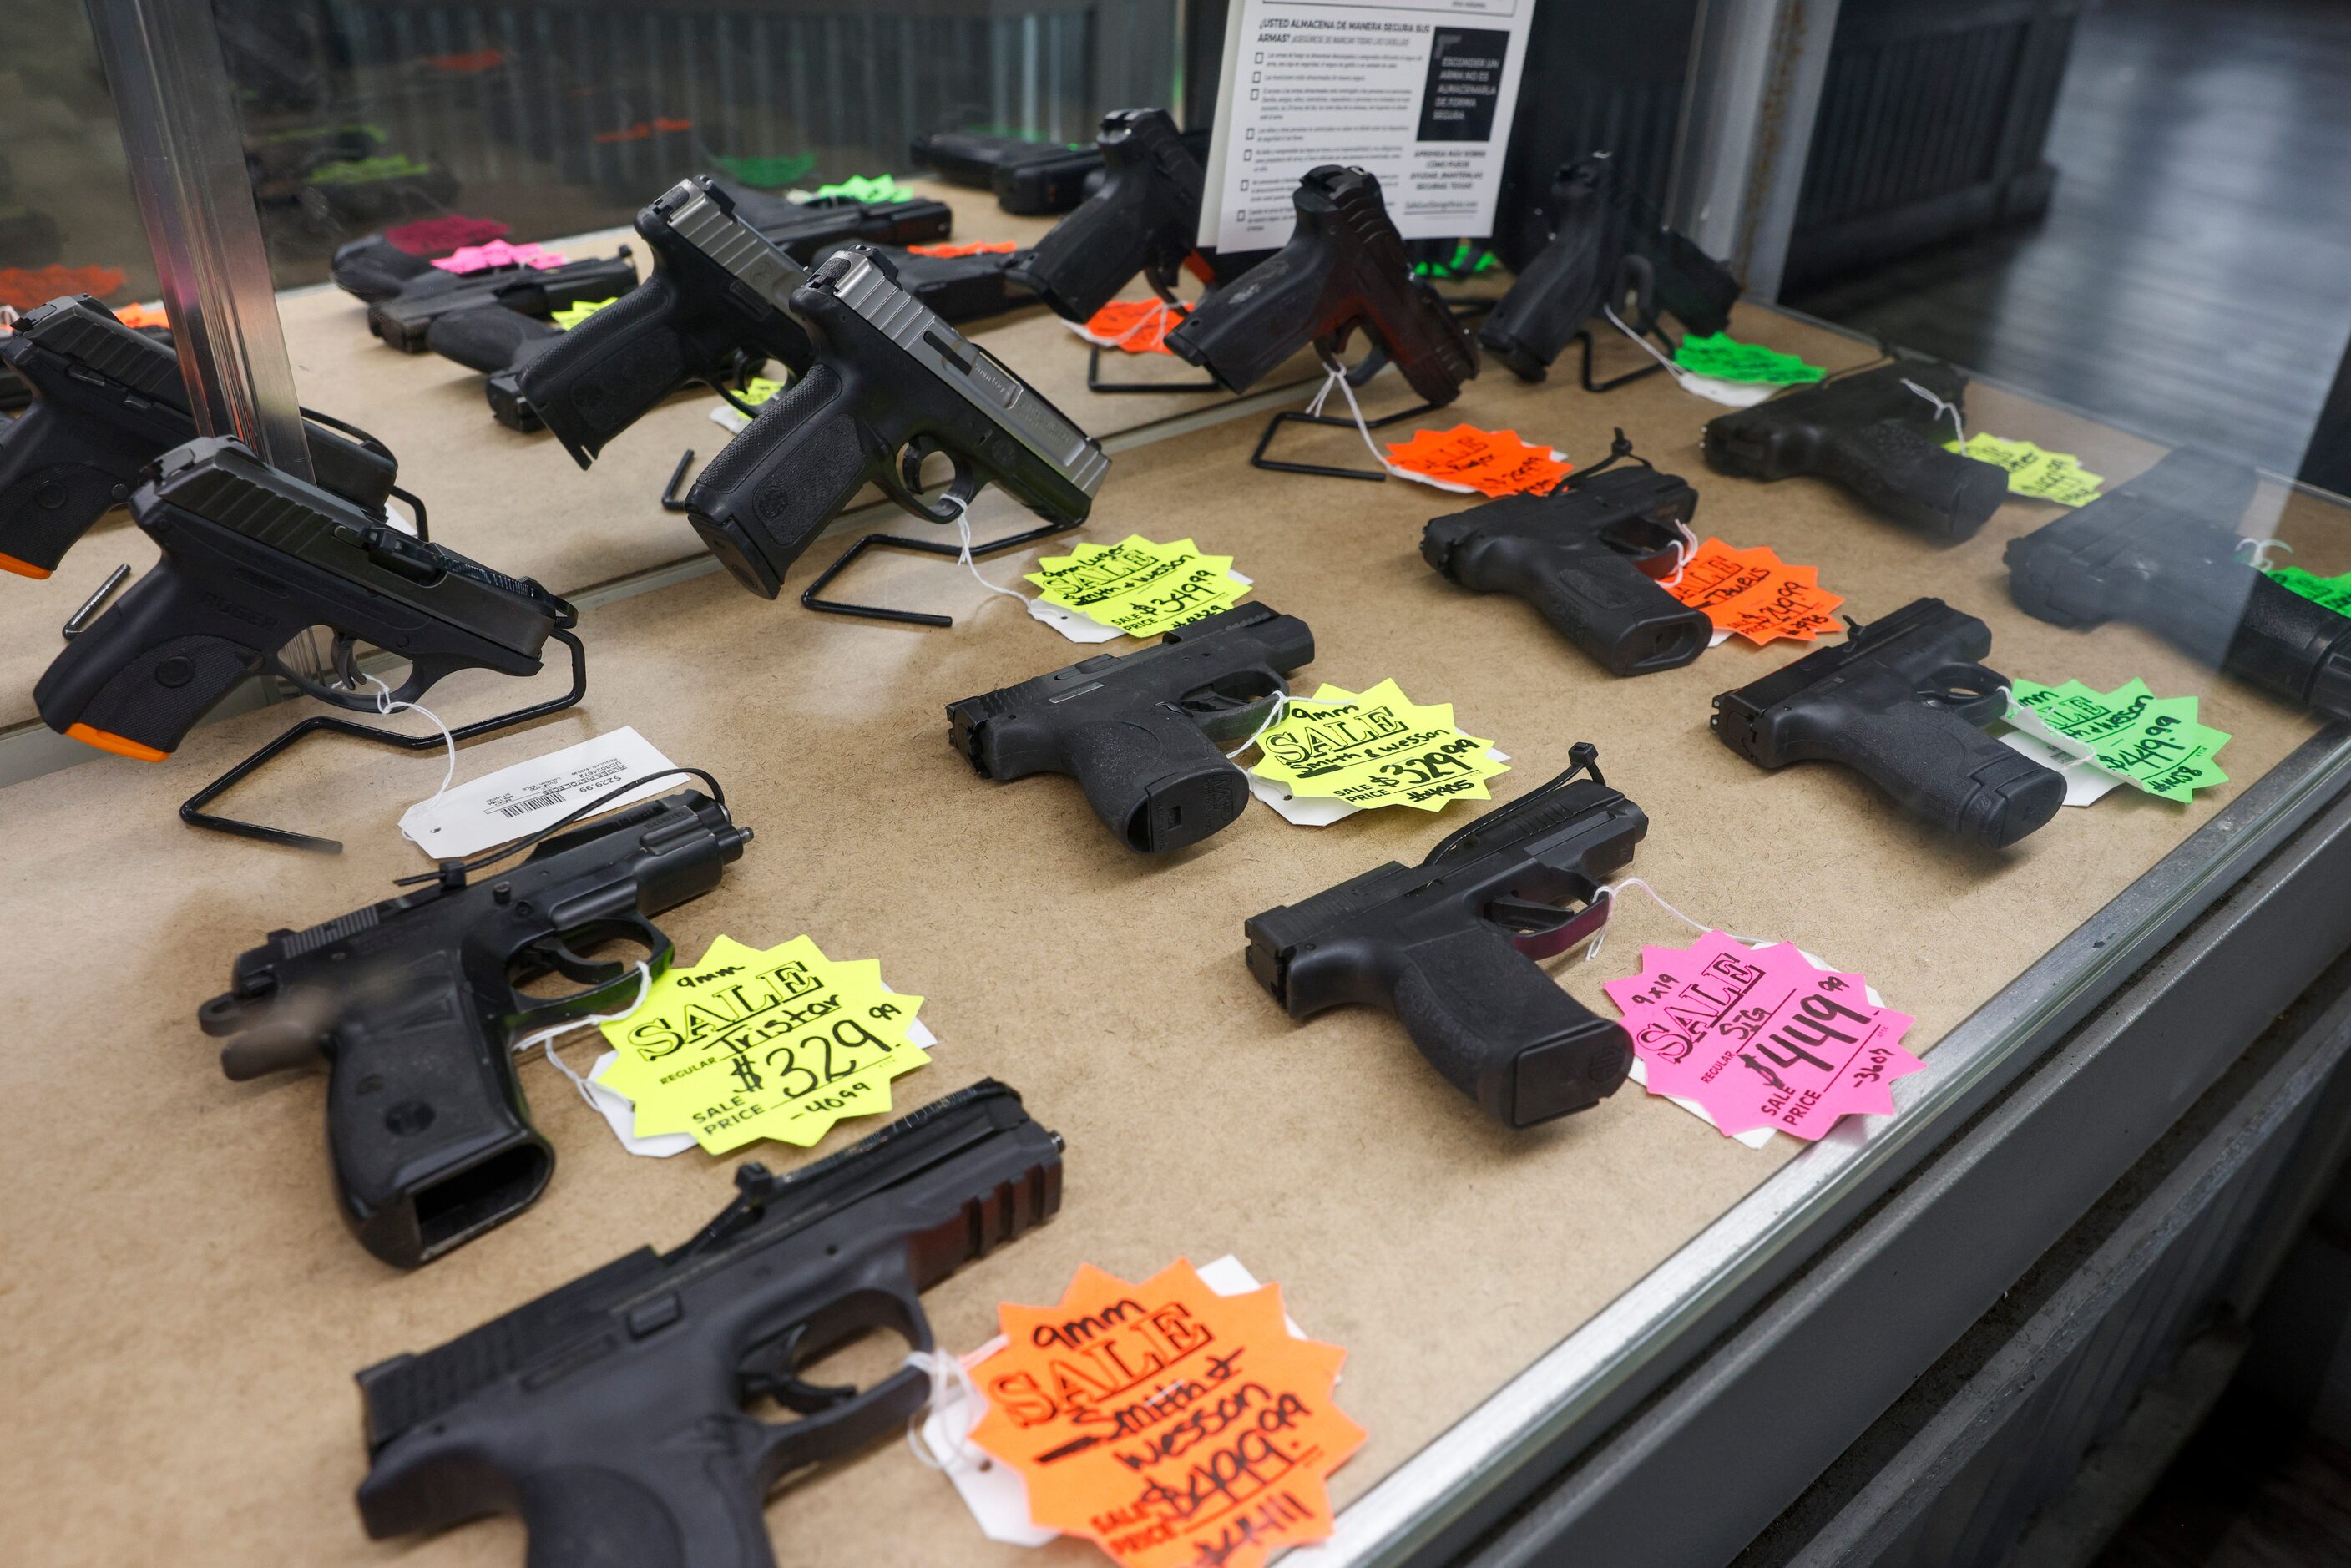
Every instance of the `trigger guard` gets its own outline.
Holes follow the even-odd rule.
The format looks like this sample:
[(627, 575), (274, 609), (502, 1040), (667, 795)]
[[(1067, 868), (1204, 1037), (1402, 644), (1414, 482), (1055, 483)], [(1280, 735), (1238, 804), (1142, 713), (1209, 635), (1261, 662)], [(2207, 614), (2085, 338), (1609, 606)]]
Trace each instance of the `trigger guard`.
[[(1929, 706), (1947, 711), (1979, 727), (2005, 716), (2008, 711), (2010, 685), (2006, 678), (1981, 665), (1960, 665), (1937, 672), (1938, 685), (1917, 694)], [(1955, 688), (1963, 684), (1975, 689), (1972, 695), (1961, 695)]]
[[(901, 450), (896, 470), (885, 470), (877, 479), (883, 490), (905, 510), (931, 521), (952, 525), (963, 517), (981, 488), (981, 481), (960, 454), (939, 444), (927, 435), (913, 437)], [(935, 507), (919, 497), (919, 472), (923, 460), (935, 453), (948, 456), (953, 475), (940, 504)]]

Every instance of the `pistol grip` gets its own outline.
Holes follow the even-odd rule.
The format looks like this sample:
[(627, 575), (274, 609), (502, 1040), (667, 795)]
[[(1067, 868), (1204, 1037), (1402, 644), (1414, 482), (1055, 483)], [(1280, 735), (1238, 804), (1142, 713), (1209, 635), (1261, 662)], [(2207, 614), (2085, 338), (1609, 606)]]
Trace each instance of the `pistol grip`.
[(2007, 474), (1998, 466), (1943, 449), (1938, 437), (1907, 422), (1889, 420), (1854, 428), (1827, 430), (1820, 444), (1816, 472), (1837, 482), (1889, 518), (1942, 543), (1956, 544), (1972, 537), (1999, 507), (2007, 494)]
[[(631, 1453), (627, 1469), (608, 1464), (578, 1464), (533, 1472), (517, 1489), (528, 1535), (527, 1568), (772, 1568), (774, 1560), (764, 1517), (764, 1488), (727, 1446), (675, 1440), (653, 1451)], [(746, 1416), (716, 1417), (714, 1426), (749, 1420)]]
[(520, 390), (547, 428), (554, 432), (582, 469), (590, 465), (603, 445), (689, 381), (716, 377), (722, 371), (724, 349), (694, 341), (685, 320), (685, 303), (670, 274), (661, 271), (583, 321), (521, 371)]
[(1328, 246), (1303, 250), (1294, 239), (1292, 245), (1249, 269), (1234, 282), (1211, 291), (1165, 339), (1165, 346), (1192, 364), (1205, 368), (1232, 392), (1243, 392), (1308, 344), (1322, 324), (1323, 298), (1329, 286), (1331, 255)]
[(38, 400), (13, 421), (0, 424), (0, 569), (35, 578), (48, 577), (71, 546), (110, 508), (127, 499), (139, 465), (120, 438), (113, 440)]
[[(1492, 575), (1499, 580), (1490, 584), (1528, 601), (1562, 635), (1616, 676), (1640, 675), (1680, 667), (1692, 662), (1708, 647), (1713, 626), (1705, 612), (1682, 604), (1628, 558), (1606, 549), (1573, 552), (1536, 548)], [(1479, 555), (1473, 549), (1460, 580), (1473, 588), (1489, 584), (1472, 580)]]
[[(1040, 240), (1015, 273), (1016, 281), (1023, 283), (1061, 318), (1082, 324), (1109, 302), (1150, 260), (1151, 238), (1143, 200), (1121, 199), (1107, 188), (1086, 200)], [(1139, 179), (1129, 188), (1142, 190)]]
[(1567, 219), (1553, 237), (1519, 276), (1479, 330), (1479, 340), (1522, 381), (1535, 382), (1545, 380), (1550, 363), (1588, 319), (1597, 312), (1613, 274), (1598, 212), (1581, 210)]
[(1140, 852), (1163, 853), (1197, 843), (1237, 819), (1248, 801), (1247, 779), (1186, 716), (1165, 705), (1156, 705), (1133, 717), (1079, 725), (1061, 741), (1063, 768), (1077, 779), (1098, 819), (1126, 846)]
[(885, 468), (892, 455), (880, 439), (870, 439), (852, 408), (853, 389), (830, 364), (817, 363), (766, 405), (756, 418), (707, 465), (688, 494), (688, 519), (740, 585), (768, 599), (777, 597), (786, 570), (867, 482)]
[(350, 998), (336, 1041), (328, 1092), (329, 1143), (344, 1216), (368, 1251), (397, 1267), (415, 1268), (509, 1218), (535, 1201), (552, 1174), (553, 1151), (530, 1124), (504, 1038), (484, 1020), (452, 955), (437, 951), (422, 957), (378, 994)]
[(1842, 762), (1873, 780), (1907, 810), (1937, 827), (1995, 849), (2005, 848), (2048, 822), (2063, 805), (2065, 785), (2060, 775), (2011, 749), (1953, 712), (1919, 702), (1901, 702), (1880, 707), (1813, 716), (1792, 727), (1782, 756), (1790, 760), (1813, 758)]
[(176, 748), (189, 729), (249, 675), (298, 628), (257, 612), (250, 622), (219, 607), (227, 601), (193, 586), (168, 558), (134, 582), (99, 618), (63, 648), (36, 685), (35, 701), (43, 719), (53, 729), (105, 749), (142, 760), (158, 761)]
[(1619, 1024), (1599, 1018), (1577, 1002), (1497, 929), (1480, 923), (1414, 943), (1401, 954), (1391, 988), (1395, 1012), (1425, 1058), (1451, 1083), (1471, 1096), (1489, 1115), (1513, 1128), (1524, 1128), (1590, 1107), (1621, 1085), (1632, 1062), (1630, 1038)]
[(2261, 573), (2250, 571), (2252, 589), (2226, 649), (2222, 668), (2273, 695), (2335, 720), (2351, 720), (2351, 619), (2284, 588)]

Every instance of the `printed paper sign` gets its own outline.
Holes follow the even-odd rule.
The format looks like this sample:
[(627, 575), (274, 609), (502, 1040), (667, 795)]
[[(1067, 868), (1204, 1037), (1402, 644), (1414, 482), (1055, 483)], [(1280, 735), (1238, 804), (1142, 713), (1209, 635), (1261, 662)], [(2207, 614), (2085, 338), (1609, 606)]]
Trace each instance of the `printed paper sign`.
[(1731, 382), (1786, 384), (1808, 383), (1823, 380), (1825, 369), (1806, 363), (1799, 356), (1782, 353), (1761, 346), (1740, 343), (1722, 333), (1702, 336), (1692, 333), (1684, 337), (1675, 354), (1675, 363), (1698, 375)]
[(1081, 337), (1101, 347), (1113, 347), (1129, 353), (1155, 352), (1173, 356), (1173, 351), (1165, 347), (1165, 339), (1189, 311), (1181, 304), (1172, 308), (1157, 298), (1148, 300), (1114, 300), (1100, 308), (1083, 324), (1065, 323)]
[(1845, 1113), (1892, 1114), (1891, 1081), (1924, 1065), (1898, 1043), (1914, 1019), (1872, 1002), (1862, 977), (1814, 967), (1789, 943), (1751, 950), (1720, 931), (1710, 931), (1688, 950), (1644, 946), (1639, 973), (1603, 987), (1622, 1011), (1650, 1093), (1696, 1102), (1727, 1136), (1764, 1125), (1809, 1140), (1820, 1138)]
[(462, 246), (447, 256), (432, 260), (431, 267), (459, 275), (507, 267), (518, 266), (543, 270), (563, 266), (567, 258), (560, 253), (551, 252), (534, 243), (517, 246), (500, 238), (481, 246)]
[(1045, 1307), (1002, 1304), (998, 1315), (1007, 1345), (973, 1370), (988, 1408), (969, 1440), (1023, 1475), (1035, 1522), (1092, 1540), (1129, 1568), (1258, 1568), (1273, 1552), (1328, 1537), (1333, 1521), (1326, 1478), (1364, 1443), (1366, 1434), (1334, 1406), (1332, 1389), (1346, 1353), (1338, 1346), (1293, 1335), (1276, 1287), (1221, 1296), (1181, 1260), (1148, 1281), (1134, 1284), (1090, 1265), (1081, 1267), (1061, 1301)]
[[(2097, 497), (2104, 477), (2084, 470), (2075, 455), (2048, 452), (2027, 441), (2011, 441), (1980, 432), (1969, 437), (1964, 455), (2007, 470), (2009, 493), (2075, 507)], [(1943, 442), (1946, 451), (1959, 452), (1960, 444), (1954, 440)]]
[(2135, 679), (2112, 693), (2097, 693), (2076, 680), (2052, 688), (2020, 677), (2011, 685), (2008, 722), (2038, 736), (2146, 792), (2177, 801), (2189, 801), (2194, 790), (2227, 781), (2214, 756), (2231, 737), (2199, 722), (2197, 696), (2157, 698), (2142, 680)]
[(621, 1058), (598, 1080), (633, 1103), (635, 1137), (689, 1131), (709, 1153), (722, 1154), (765, 1136), (808, 1147), (842, 1118), (887, 1113), (891, 1108), (890, 1080), (930, 1061), (907, 1030), (924, 998), (883, 987), (877, 960), (830, 961), (806, 936), (762, 953), (722, 936), (692, 969), (672, 969), (653, 984), (644, 1002), (624, 1019), (600, 1026)]
[(2271, 580), (2296, 594), (2342, 614), (2351, 615), (2351, 575), (2324, 579), (2299, 568), (2283, 567), (2269, 573)]
[(661, 772), (673, 775), (619, 796), (605, 808), (612, 810), (680, 787), (672, 763), (630, 726), (618, 730), (496, 771), (409, 808), (398, 824), (403, 835), (436, 859), (460, 859), (525, 835), (631, 780)]
[(1717, 630), (1718, 639), (1735, 632), (1760, 645), (1777, 638), (1810, 641), (1840, 629), (1834, 612), (1844, 600), (1818, 587), (1816, 568), (1784, 563), (1769, 546), (1738, 550), (1710, 537), (1692, 553), (1677, 580), (1661, 584), (1681, 603), (1705, 611)]
[(1230, 12), (1197, 243), (1235, 253), (1281, 246), (1294, 227), (1293, 193), (1305, 173), (1324, 163), (1360, 167), (1374, 174), (1401, 237), (1448, 239), (1490, 235), (1535, 0), (1384, 0), (1378, 5), (1308, 0), (1238, 0)]
[(1203, 554), (1190, 538), (1159, 545), (1136, 534), (1113, 546), (1079, 542), (1070, 555), (1040, 557), (1037, 570), (1023, 575), (1039, 589), (1042, 602), (1077, 612), (1136, 638), (1155, 635), (1229, 608), (1249, 591), (1249, 581), (1231, 572), (1232, 557)]
[(1415, 705), (1391, 678), (1359, 695), (1325, 683), (1311, 698), (1291, 698), (1281, 719), (1259, 738), (1259, 759), (1249, 772), (1285, 788), (1292, 797), (1334, 799), (1359, 809), (1402, 805), (1434, 812), (1454, 799), (1490, 800), (1485, 781), (1509, 768), (1489, 756), (1492, 741), (1468, 736), (1456, 727), (1451, 704)]
[(1515, 431), (1487, 432), (1463, 423), (1444, 433), (1418, 429), (1406, 442), (1387, 444), (1390, 466), (1406, 476), (1447, 490), (1498, 497), (1531, 491), (1549, 492), (1573, 469), (1561, 452), (1524, 443)]

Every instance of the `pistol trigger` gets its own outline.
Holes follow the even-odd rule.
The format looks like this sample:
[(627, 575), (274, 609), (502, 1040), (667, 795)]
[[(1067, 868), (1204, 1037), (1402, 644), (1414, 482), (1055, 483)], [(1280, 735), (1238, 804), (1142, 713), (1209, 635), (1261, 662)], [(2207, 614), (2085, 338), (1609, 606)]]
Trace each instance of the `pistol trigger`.
[(559, 932), (540, 938), (528, 946), (525, 952), (533, 959), (544, 963), (569, 979), (584, 986), (598, 987), (608, 985), (634, 967), (614, 961), (591, 959), (572, 950)]
[(811, 1416), (855, 1398), (860, 1391), (854, 1385), (826, 1385), (809, 1383), (799, 1375), (796, 1365), (799, 1346), (806, 1332), (806, 1324), (797, 1324), (780, 1337), (751, 1351), (737, 1374), (744, 1398), (771, 1397), (800, 1416)]
[(1604, 894), (1576, 911), (1506, 895), (1489, 902), (1486, 917), (1505, 928), (1515, 949), (1535, 959), (1551, 957), (1594, 936), (1607, 925), (1614, 899)]

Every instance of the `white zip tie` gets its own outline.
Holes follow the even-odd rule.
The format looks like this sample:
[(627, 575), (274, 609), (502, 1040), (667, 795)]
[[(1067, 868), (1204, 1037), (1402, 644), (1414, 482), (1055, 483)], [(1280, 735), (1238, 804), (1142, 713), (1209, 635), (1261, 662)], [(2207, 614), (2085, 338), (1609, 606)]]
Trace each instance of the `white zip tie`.
[(552, 1041), (577, 1030), (624, 1019), (642, 1006), (649, 994), (651, 980), (649, 963), (640, 960), (634, 967), (639, 974), (639, 990), (627, 1007), (611, 1014), (591, 1015), (569, 1019), (532, 1033), (511, 1046), (512, 1053), (518, 1061), (533, 1046), (544, 1046), (543, 1058), (569, 1078), (585, 1103), (601, 1114), (602, 1111), (589, 1090), (587, 1079), (566, 1063), (556, 1052)]
[(1675, 526), (1680, 538), (1672, 544), (1676, 558), (1671, 576), (1659, 580), (1661, 586), (1668, 588), (1677, 586), (1681, 581), (1687, 564), (1699, 548), (1699, 542), (1686, 522), (1677, 521)]
[(2273, 549), (2282, 550), (2288, 554), (2295, 553), (2291, 544), (2282, 539), (2273, 538), (2258, 539), (2241, 539), (2234, 548), (2234, 551), (2241, 551), (2250, 546), (2252, 551), (2251, 559), (2242, 563), (2265, 572), (2269, 570), (2268, 552)]
[(378, 676), (369, 673), (364, 678), (377, 687), (376, 710), (380, 716), (387, 716), (402, 710), (417, 712), (429, 720), (439, 732), (444, 743), (447, 755), (444, 779), (431, 798), (417, 804), (427, 807), (444, 797), (453, 783), (456, 758), (456, 746), (451, 730), (434, 713), (416, 703), (393, 700), (391, 688)]
[(1949, 402), (1916, 382), (1904, 377), (1901, 385), (1935, 406), (1938, 415), (1948, 414), (1953, 425), (1962, 453), (1968, 444), (1958, 404)]
[(941, 497), (944, 503), (953, 507), (960, 548), (956, 559), (980, 584), (993, 594), (1004, 596), (1026, 604), (1029, 596), (992, 581), (982, 574), (972, 553), (972, 537), (967, 513), (969, 502), (951, 493)]
[(1291, 693), (1286, 690), (1279, 694), (1266, 718), (1240, 746), (1224, 754), (1228, 760), (1237, 758), (1257, 745), (1261, 737), (1278, 725), (1294, 701), (1310, 701), (1313, 699), (1298, 698)]
[[(926, 1414), (937, 1410), (944, 1418), (946, 1396), (954, 1384), (960, 1383), (967, 1400), (984, 1408), (984, 1400), (960, 1358), (943, 1349), (930, 1352), (912, 1351), (906, 1357), (906, 1364), (925, 1373), (931, 1380), (932, 1392), (929, 1401), (908, 1416), (906, 1434), (908, 1445), (918, 1460), (930, 1469), (945, 1472), (950, 1467), (950, 1459), (937, 1457), (921, 1433)], [(942, 1420), (947, 1429), (951, 1457), (982, 1472), (994, 1469), (994, 1457), (969, 1445), (967, 1432), (953, 1432), (953, 1422)]]
[[(1702, 934), (1722, 929), (1693, 919), (1667, 901), (1642, 877), (1629, 876), (1596, 889), (1595, 899), (1604, 895), (1613, 901), (1619, 893), (1627, 888), (1637, 888), (1667, 914)], [(1599, 956), (1608, 934), (1608, 927), (1604, 925), (1585, 949), (1584, 961), (1588, 962)], [(1750, 937), (1725, 931), (1731, 939), (1750, 946), (1764, 945), (1778, 939)]]
[(1325, 382), (1304, 410), (1310, 417), (1320, 416), (1330, 393), (1334, 387), (1341, 391), (1349, 407), (1356, 427), (1373, 458), (1384, 472), (1402, 474), (1405, 471), (1386, 457), (1374, 442), (1343, 369), (1334, 366), (1329, 369)]

